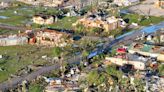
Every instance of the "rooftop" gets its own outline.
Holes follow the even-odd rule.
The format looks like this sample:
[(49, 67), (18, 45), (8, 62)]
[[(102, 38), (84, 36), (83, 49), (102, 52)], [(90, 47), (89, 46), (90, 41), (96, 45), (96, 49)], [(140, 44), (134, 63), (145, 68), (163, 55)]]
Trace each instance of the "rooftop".
[(147, 44), (141, 44), (135, 43), (131, 45), (130, 44), (129, 49), (141, 50), (140, 51), (146, 52), (159, 53), (164, 54), (164, 47), (160, 46), (149, 45)]

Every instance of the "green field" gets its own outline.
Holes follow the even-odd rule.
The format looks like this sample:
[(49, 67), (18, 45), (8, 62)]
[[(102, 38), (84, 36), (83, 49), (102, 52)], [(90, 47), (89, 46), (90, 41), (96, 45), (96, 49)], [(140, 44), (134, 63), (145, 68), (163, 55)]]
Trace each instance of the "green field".
[(0, 19), (0, 23), (2, 23), (14, 25), (24, 25), (29, 21), (30, 21), (32, 14), (33, 14), (35, 13), (31, 10), (27, 8), (28, 9), (21, 7), (19, 8), (11, 8), (4, 10), (0, 10), (0, 16), (4, 16), (9, 18), (5, 19)]
[(49, 63), (50, 62), (44, 61), (46, 60), (41, 59), (41, 56), (45, 55), (52, 56), (51, 48), (38, 48), (37, 46), (33, 45), (27, 45), (23, 46), (14, 46), (0, 47), (0, 55), (4, 55), (4, 58), (0, 59), (0, 68), (4, 70), (2, 71), (0, 71), (0, 82), (7, 80), (11, 74), (16, 74), (18, 71), (19, 70), (26, 67), (28, 65), (45, 65)]

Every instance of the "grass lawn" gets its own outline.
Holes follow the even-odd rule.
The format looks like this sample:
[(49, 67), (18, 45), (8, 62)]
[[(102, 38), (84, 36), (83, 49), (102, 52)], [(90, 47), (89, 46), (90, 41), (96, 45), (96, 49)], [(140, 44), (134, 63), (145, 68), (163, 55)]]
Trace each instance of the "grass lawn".
[[(133, 23), (131, 22), (137, 23), (142, 26), (147, 26), (151, 24), (156, 24), (162, 22), (160, 21), (164, 21), (164, 17), (160, 17), (150, 16), (150, 18), (148, 19), (144, 18), (144, 16), (140, 15), (140, 16), (137, 14), (126, 14), (128, 15), (124, 15), (123, 18), (124, 19), (128, 18), (129, 19), (129, 23)], [(139, 17), (141, 20), (142, 21), (139, 21)]]
[(72, 30), (73, 29), (72, 24), (73, 23), (75, 23), (77, 21), (78, 17), (65, 17), (61, 19), (58, 19), (58, 22), (57, 22), (53, 24), (45, 26), (48, 27), (58, 29), (63, 29)]
[[(23, 45), (25, 46), (12, 46), (0, 47), (0, 55), (5, 55), (9, 58), (7, 58), (0, 59), (0, 68), (3, 69), (4, 69), (4, 71), (0, 71), (0, 82), (7, 80), (11, 74), (16, 74), (18, 71), (19, 70), (27, 66), (28, 65), (38, 65), (42, 64), (43, 65), (48, 64), (48, 62), (42, 59), (41, 60), (41, 56), (45, 55), (52, 56), (52, 49), (50, 48), (42, 48), (38, 49), (37, 46), (27, 45)], [(18, 58), (18, 57), (21, 57), (19, 61)]]
[(21, 26), (19, 25), (24, 25), (29, 21), (30, 21), (32, 16), (34, 13), (34, 11), (30, 9), (26, 8), (25, 8), (19, 7), (21, 8), (11, 8), (4, 10), (0, 10), (0, 16), (4, 16), (9, 18), (5, 19), (0, 19), (0, 23), (3, 23), (12, 25), (16, 25)]

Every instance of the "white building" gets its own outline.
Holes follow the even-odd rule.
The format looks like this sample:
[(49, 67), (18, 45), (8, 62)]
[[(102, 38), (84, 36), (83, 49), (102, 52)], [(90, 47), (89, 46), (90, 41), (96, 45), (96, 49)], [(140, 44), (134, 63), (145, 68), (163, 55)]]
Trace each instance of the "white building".
[(119, 58), (111, 57), (106, 57), (106, 61), (107, 60), (117, 65), (122, 66), (126, 64), (130, 64), (134, 66), (134, 68), (140, 70), (144, 70), (146, 68), (145, 64), (146, 63), (138, 60), (134, 61), (136, 60), (128, 60)]
[(6, 46), (19, 45), (27, 44), (28, 43), (28, 39), (29, 38), (25, 37), (12, 36), (10, 37), (6, 37), (0, 38), (0, 46)]

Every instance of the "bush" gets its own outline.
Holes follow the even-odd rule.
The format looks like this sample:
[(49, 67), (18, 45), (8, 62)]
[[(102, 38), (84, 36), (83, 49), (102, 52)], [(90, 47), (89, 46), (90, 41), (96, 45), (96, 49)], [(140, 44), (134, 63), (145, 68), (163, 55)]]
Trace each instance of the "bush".
[(123, 74), (122, 72), (116, 69), (116, 66), (112, 65), (113, 66), (109, 66), (106, 68), (106, 72), (110, 75), (112, 75), (118, 77), (118, 79), (121, 79)]
[(105, 80), (105, 74), (104, 76), (101, 72), (100, 74), (97, 70), (93, 70), (95, 71), (91, 71), (88, 75), (87, 80), (91, 86), (91, 84), (94, 84), (98, 85), (104, 82)]

